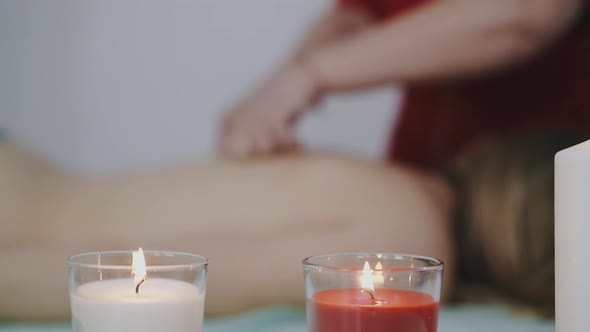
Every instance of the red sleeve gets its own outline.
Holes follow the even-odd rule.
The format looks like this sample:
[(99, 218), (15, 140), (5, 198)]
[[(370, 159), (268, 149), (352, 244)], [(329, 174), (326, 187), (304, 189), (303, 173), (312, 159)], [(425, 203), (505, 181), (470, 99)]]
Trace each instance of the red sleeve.
[(363, 7), (368, 8), (371, 4), (372, 0), (337, 0), (337, 5), (341, 7)]

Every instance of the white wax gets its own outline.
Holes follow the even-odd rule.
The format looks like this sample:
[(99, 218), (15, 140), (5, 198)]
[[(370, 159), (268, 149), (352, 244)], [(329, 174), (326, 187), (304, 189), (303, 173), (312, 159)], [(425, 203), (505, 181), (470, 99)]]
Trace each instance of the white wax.
[(556, 332), (575, 332), (586, 331), (590, 326), (590, 314), (588, 310), (590, 298), (590, 158), (590, 141), (586, 142), (560, 152), (556, 155), (555, 164), (555, 238), (556, 304)]
[(135, 285), (133, 279), (117, 279), (92, 282), (82, 285), (71, 296), (73, 331), (79, 332), (200, 332), (202, 327), (205, 293), (200, 293), (196, 286), (185, 282), (167, 279), (149, 279), (141, 286), (139, 295), (135, 293)]

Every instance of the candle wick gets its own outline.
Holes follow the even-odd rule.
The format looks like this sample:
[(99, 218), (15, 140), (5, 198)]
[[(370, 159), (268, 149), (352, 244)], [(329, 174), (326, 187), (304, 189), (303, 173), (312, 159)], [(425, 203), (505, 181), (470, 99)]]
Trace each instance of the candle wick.
[(139, 295), (139, 289), (142, 284), (146, 281), (146, 278), (143, 278), (137, 285), (135, 290), (137, 295), (138, 293)]
[(363, 293), (365, 293), (369, 294), (373, 303), (377, 302), (375, 300), (374, 294), (372, 292), (364, 290), (360, 291)]

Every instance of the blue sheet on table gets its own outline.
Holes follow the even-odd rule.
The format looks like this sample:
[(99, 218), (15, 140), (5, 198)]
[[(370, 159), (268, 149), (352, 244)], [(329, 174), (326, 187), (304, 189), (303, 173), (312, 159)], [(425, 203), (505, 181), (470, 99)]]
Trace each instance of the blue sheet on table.
[[(440, 317), (439, 332), (555, 332), (554, 322), (514, 316), (507, 308), (499, 306), (466, 306), (448, 307), (442, 309)], [(220, 319), (206, 320), (204, 327), (204, 332), (306, 332), (305, 317), (303, 310), (286, 307), (273, 307)], [(69, 332), (69, 326), (62, 324), (33, 325), (29, 324), (6, 324), (0, 326), (0, 332)]]

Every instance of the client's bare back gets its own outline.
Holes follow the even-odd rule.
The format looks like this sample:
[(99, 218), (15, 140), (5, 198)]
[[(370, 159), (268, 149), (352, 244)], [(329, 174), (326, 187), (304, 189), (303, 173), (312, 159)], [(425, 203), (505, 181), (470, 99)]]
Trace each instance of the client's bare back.
[(130, 176), (101, 178), (84, 178), (62, 174), (41, 162), (27, 156), (11, 145), (0, 143), (0, 218), (2, 225), (0, 236), (0, 264), (16, 267), (0, 271), (0, 318), (19, 318), (23, 319), (64, 317), (68, 315), (67, 280), (64, 260), (69, 255), (83, 251), (130, 249), (141, 245), (146, 248), (196, 252), (211, 258), (207, 312), (218, 314), (274, 303), (297, 303), (304, 297), (299, 262), (305, 256), (329, 252), (356, 251), (391, 251), (433, 255), (444, 259), (449, 266), (453, 264), (448, 223), (450, 198), (445, 186), (437, 178), (396, 167), (331, 157), (297, 156), (239, 162), (221, 162), (187, 166)]

